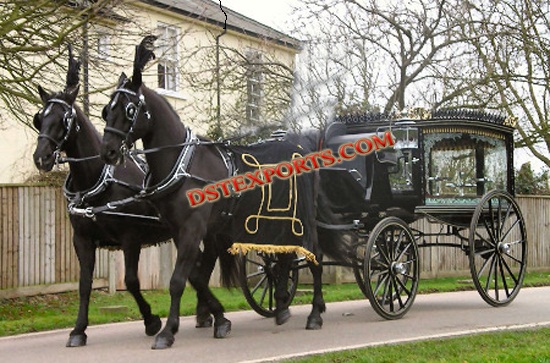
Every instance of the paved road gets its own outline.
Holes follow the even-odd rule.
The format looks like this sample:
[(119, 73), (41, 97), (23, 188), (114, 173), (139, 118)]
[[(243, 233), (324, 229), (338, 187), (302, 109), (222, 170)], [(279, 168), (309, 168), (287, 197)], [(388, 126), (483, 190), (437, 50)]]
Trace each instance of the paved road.
[(30, 334), (0, 339), (0, 362), (67, 362), (76, 363), (95, 362), (108, 363), (133, 362), (207, 362), (211, 363), (252, 362), (270, 361), (293, 356), (396, 342), (403, 342), (442, 336), (451, 336), (502, 329), (513, 329), (525, 327), (550, 326), (550, 310), (547, 306), (550, 299), (550, 287), (539, 288), (524, 288), (512, 304), (502, 308), (493, 308), (486, 304), (475, 291), (426, 295), (417, 296), (414, 306), (403, 319), (395, 321), (385, 321), (375, 313), (366, 300), (328, 304), (324, 319), (324, 328), (319, 331), (308, 331), (304, 329), (310, 306), (295, 306), (290, 309), (293, 315), (289, 323), (277, 327), (272, 320), (263, 318), (252, 312), (237, 312), (226, 315), (233, 321), (233, 329), (230, 337), (225, 339), (213, 339), (211, 329), (195, 329), (193, 317), (182, 318), (180, 330), (173, 348), (163, 351), (150, 350), (153, 338), (145, 336), (141, 322), (121, 323), (89, 327), (88, 332), (88, 346), (81, 348), (64, 348), (69, 330)]

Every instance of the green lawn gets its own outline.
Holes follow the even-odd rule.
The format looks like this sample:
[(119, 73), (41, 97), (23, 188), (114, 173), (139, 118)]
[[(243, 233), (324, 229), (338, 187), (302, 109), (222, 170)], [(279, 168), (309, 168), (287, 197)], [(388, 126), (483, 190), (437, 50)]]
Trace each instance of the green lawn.
[(457, 338), (441, 339), (410, 343), (382, 346), (317, 355), (305, 358), (288, 360), (288, 362), (301, 363), (336, 363), (347, 362), (370, 363), (464, 363), (489, 362), (500, 363), (550, 363), (550, 328), (543, 329), (482, 334)]
[[(72, 327), (75, 321), (78, 309), (78, 296), (76, 292), (39, 296), (34, 297), (0, 300), (0, 336), (5, 336), (17, 334), (63, 328)], [(137, 306), (129, 293), (120, 291), (113, 295), (100, 290), (92, 292), (89, 319), (91, 325), (96, 324), (136, 320), (141, 319)], [(420, 282), (419, 293), (426, 293), (470, 290), (474, 288), (468, 277), (456, 278), (424, 279)], [(343, 284), (341, 285), (325, 285), (323, 289), (325, 298), (327, 302), (365, 299), (356, 284)], [(239, 288), (230, 290), (219, 288), (213, 288), (214, 294), (220, 299), (227, 311), (250, 309)], [(168, 314), (169, 302), (168, 290), (144, 291), (144, 296), (151, 305), (154, 313), (164, 317)], [(527, 273), (523, 286), (537, 286), (550, 285), (550, 272), (545, 272)], [(193, 315), (196, 303), (194, 291), (188, 287), (182, 300), (181, 315)], [(312, 288), (308, 286), (300, 286), (307, 292), (296, 295), (293, 304), (310, 304), (311, 296), (307, 291)], [(127, 306), (127, 312), (109, 313), (100, 312), (100, 308), (108, 306)]]

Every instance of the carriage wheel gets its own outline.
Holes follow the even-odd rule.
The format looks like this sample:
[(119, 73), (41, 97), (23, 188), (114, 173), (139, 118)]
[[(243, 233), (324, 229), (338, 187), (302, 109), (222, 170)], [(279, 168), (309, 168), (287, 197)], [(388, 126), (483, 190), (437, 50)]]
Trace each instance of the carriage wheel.
[(494, 190), (487, 193), (481, 200), (474, 212), (470, 226), (469, 239), (469, 258), (471, 275), (478, 292), (487, 303), (495, 307), (507, 305), (516, 297), (522, 285), (526, 269), (527, 243), (524, 219), (517, 203), (508, 192)]
[(365, 287), (371, 305), (378, 314), (387, 319), (398, 319), (405, 315), (412, 305), (416, 295), (419, 281), (419, 261), (418, 248), (412, 232), (406, 223), (397, 217), (388, 217), (381, 220), (374, 228), (370, 234), (366, 247), (364, 263)]
[[(240, 280), (243, 293), (247, 301), (254, 311), (265, 317), (275, 317), (275, 300), (274, 296), (275, 288), (274, 269), (278, 260), (276, 254), (267, 254), (254, 251), (250, 251), (240, 259), (241, 269)], [(288, 283), (289, 300), (285, 305), (290, 306), (297, 289), (299, 272), (295, 263), (291, 268)]]
[[(352, 267), (355, 279), (360, 289), (364, 296), (368, 298), (368, 294), (366, 288), (366, 282), (364, 278), (364, 270), (363, 261), (365, 256), (366, 246), (366, 242), (358, 243), (360, 237), (354, 234), (352, 238), (353, 238), (353, 246), (355, 246), (355, 257), (353, 263), (353, 267)], [(363, 242), (364, 240), (362, 237), (361, 240)]]

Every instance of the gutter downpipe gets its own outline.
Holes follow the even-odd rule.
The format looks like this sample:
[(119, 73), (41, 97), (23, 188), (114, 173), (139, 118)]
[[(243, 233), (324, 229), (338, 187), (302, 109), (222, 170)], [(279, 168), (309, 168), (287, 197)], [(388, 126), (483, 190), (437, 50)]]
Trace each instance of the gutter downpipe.
[(217, 108), (216, 119), (217, 125), (216, 123), (217, 130), (220, 134), (217, 136), (222, 137), (221, 132), (221, 94), (220, 71), (220, 38), (227, 33), (227, 15), (222, 7), (221, 0), (220, 1), (220, 8), (225, 15), (225, 19), (224, 28), (222, 32), (216, 36), (215, 40), (216, 42), (216, 77), (217, 91), (216, 89), (217, 95)]

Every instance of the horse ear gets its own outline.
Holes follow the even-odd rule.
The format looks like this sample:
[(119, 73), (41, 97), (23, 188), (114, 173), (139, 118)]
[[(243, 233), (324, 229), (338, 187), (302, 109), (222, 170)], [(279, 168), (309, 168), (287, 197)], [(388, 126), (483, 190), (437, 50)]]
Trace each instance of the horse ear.
[(50, 96), (39, 84), (38, 87), (38, 92), (43, 103), (45, 103), (49, 100)]
[(128, 78), (124, 72), (122, 72), (120, 76), (118, 81), (117, 88), (121, 88), (125, 82)]

